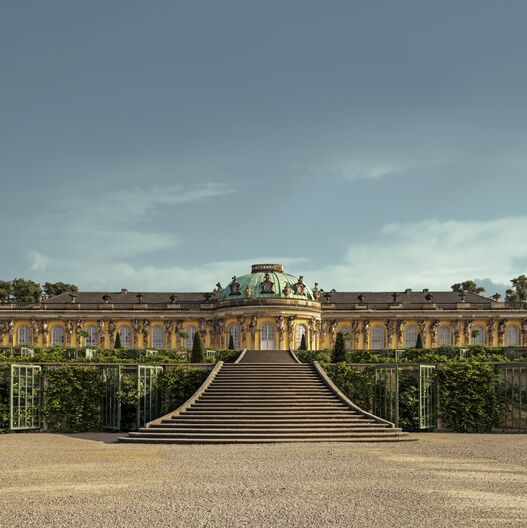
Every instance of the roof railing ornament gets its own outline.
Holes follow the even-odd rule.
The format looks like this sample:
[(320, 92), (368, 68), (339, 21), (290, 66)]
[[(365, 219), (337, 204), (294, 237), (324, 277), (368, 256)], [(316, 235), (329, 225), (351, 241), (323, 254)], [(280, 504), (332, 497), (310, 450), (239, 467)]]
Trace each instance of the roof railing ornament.
[(326, 302), (330, 302), (329, 301), (331, 298), (331, 293), (329, 292), (325, 292), (324, 295), (323, 295)]
[(240, 286), (241, 286), (237, 279), (236, 275), (232, 276), (232, 281), (229, 285), (230, 292), (229, 296), (237, 296), (241, 295)]
[(103, 299), (104, 303), (109, 303), (111, 299), (111, 296), (108, 294), (106, 294), (102, 296), (102, 301)]
[(304, 276), (300, 275), (297, 282), (294, 286), (294, 290), (296, 295), (302, 296), (305, 295), (306, 285), (304, 284), (303, 277)]
[(365, 295), (361, 293), (361, 294), (358, 295), (357, 298), (359, 302), (359, 304), (364, 304), (365, 302)]
[(427, 293), (427, 296), (426, 294), (425, 298), (427, 302), (427, 303), (431, 303), (433, 299), (433, 295), (431, 293)]
[(142, 293), (138, 293), (136, 296), (139, 304), (141, 304), (143, 301), (143, 295)]
[(177, 295), (173, 294), (170, 297), (171, 304), (175, 304), (176, 303), (178, 299)]
[(466, 301), (466, 294), (467, 294), (466, 290), (462, 289), (459, 293), (460, 301), (463, 303), (467, 302)]
[(264, 294), (274, 294), (274, 284), (275, 283), (270, 280), (270, 276), (268, 272), (265, 272), (264, 279), (264, 280), (261, 284), (261, 293)]
[(69, 295), (70, 299), (71, 304), (72, 303), (76, 303), (77, 296), (75, 292), (71, 292)]
[(398, 293), (397, 292), (393, 292), (392, 295), (393, 303), (396, 304), (397, 302), (398, 297)]
[(501, 298), (501, 294), (497, 293), (496, 293), (491, 297), (495, 302), (499, 302), (500, 298)]
[(312, 291), (313, 297), (315, 301), (318, 301), (320, 297), (321, 293), (321, 291), (318, 287), (319, 283), (315, 282), (314, 287)]

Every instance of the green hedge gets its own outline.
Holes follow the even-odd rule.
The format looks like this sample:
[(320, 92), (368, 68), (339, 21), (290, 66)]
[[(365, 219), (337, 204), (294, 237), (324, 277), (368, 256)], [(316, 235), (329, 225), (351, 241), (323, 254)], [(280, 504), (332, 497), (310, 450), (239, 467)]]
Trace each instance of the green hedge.
[[(427, 362), (440, 363), (460, 357), (460, 347), (440, 347), (433, 349), (408, 349), (399, 351), (397, 355), (400, 362)], [(514, 359), (527, 359), (523, 351), (509, 348), (498, 348), (479, 346), (468, 347), (467, 357), (472, 357), (486, 359), (490, 361), (504, 362)], [(384, 350), (348, 350), (345, 354), (345, 359), (346, 363), (356, 363), (360, 364), (377, 363), (394, 363), (397, 351), (390, 349)], [(315, 361), (322, 363), (327, 363), (331, 362), (331, 352), (327, 350), (320, 351), (297, 351), (296, 353), (301, 362), (308, 363)]]
[[(19, 352), (21, 347), (0, 347), (0, 363), (30, 362), (35, 363), (85, 363), (89, 364), (96, 363), (135, 364), (158, 364), (189, 363), (188, 357), (181, 357), (181, 350), (159, 350), (155, 356), (145, 356), (145, 350), (139, 349), (96, 349), (97, 351), (92, 359), (78, 358), (71, 357), (70, 353), (74, 348), (69, 349), (62, 347), (54, 346), (49, 348), (31, 347), (35, 352), (34, 358), (22, 357), (13, 352)], [(223, 350), (217, 352), (216, 361), (235, 362), (241, 351)], [(211, 363), (214, 361), (205, 358), (204, 363)]]
[(490, 432), (499, 420), (500, 406), (497, 392), (498, 386), (498, 376), (488, 361), (474, 358), (466, 360), (462, 359), (449, 361), (438, 373), (440, 388), (439, 398), (440, 404), (440, 414), (445, 427), (456, 432), (475, 433)]
[(63, 366), (47, 372), (48, 387), (45, 392), (45, 406), (44, 417), (50, 432), (74, 433), (85, 431), (101, 431), (101, 416), (100, 407), (103, 394), (103, 386), (99, 370), (88, 367), (81, 367)]
[(177, 408), (191, 397), (208, 376), (209, 372), (194, 368), (192, 369), (177, 367), (160, 374), (157, 381), (157, 385), (161, 392), (161, 414), (164, 415)]
[(9, 369), (5, 368), (0, 368), (0, 433), (4, 433), (8, 431), (9, 427), (9, 393), (10, 373)]

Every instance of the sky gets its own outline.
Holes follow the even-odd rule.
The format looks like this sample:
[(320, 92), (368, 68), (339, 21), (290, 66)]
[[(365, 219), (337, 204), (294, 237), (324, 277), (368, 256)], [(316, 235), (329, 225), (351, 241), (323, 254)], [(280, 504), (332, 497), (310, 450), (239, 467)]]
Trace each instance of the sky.
[(507, 289), (510, 279), (527, 272), (527, 1), (445, 0), (438, 2), (378, 0), (150, 1), (3, 0), (0, 11), (0, 279), (23, 277), (39, 281), (72, 281), (83, 290), (210, 291), (218, 281), (225, 285), (233, 275), (248, 273), (253, 262), (281, 262), (288, 271), (327, 290), (364, 291), (418, 289), (447, 290), (455, 282), (476, 278), (490, 294)]

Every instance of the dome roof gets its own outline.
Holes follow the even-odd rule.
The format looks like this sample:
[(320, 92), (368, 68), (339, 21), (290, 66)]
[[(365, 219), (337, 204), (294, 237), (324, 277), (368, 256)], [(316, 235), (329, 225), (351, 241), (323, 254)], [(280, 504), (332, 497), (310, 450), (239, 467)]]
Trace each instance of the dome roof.
[(284, 298), (314, 301), (315, 299), (310, 288), (305, 285), (302, 276), (296, 277), (292, 275), (284, 273), (282, 264), (254, 264), (251, 273), (238, 277), (234, 276), (230, 284), (221, 290), (221, 299), (225, 301), (229, 300), (267, 298)]

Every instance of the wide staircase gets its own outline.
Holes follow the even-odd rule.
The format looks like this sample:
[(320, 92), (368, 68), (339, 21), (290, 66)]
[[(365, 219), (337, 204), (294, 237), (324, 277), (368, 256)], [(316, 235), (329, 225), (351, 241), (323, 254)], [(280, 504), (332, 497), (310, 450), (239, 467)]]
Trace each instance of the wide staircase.
[(299, 364), (294, 356), (286, 351), (247, 351), (240, 363), (218, 365), (195, 396), (179, 409), (118, 440), (130, 443), (216, 444), (233, 443), (329, 442), (370, 442), (411, 440), (408, 435), (392, 424), (363, 411), (346, 399), (330, 382), (316, 365)]

